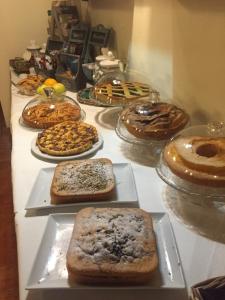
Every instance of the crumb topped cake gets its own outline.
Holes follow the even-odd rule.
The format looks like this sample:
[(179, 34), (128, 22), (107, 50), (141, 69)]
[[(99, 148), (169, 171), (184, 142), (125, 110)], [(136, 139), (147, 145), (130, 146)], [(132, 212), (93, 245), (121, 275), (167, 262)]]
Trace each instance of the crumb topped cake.
[(152, 222), (150, 215), (141, 209), (131, 208), (87, 208), (80, 211), (76, 216), (74, 229), (67, 255), (67, 267), (69, 272), (70, 278), (79, 282), (96, 283), (106, 282), (111, 283), (115, 282), (122, 283), (143, 283), (149, 280), (150, 276), (156, 268), (158, 260), (156, 250), (156, 246)]
[(55, 204), (60, 203), (73, 202), (77, 202), (85, 200), (97, 200), (102, 198), (107, 199), (107, 196), (109, 196), (114, 188), (115, 182), (112, 163), (109, 159), (103, 158), (97, 159), (91, 159), (71, 161), (62, 162), (57, 165), (54, 174), (51, 187), (51, 202)]

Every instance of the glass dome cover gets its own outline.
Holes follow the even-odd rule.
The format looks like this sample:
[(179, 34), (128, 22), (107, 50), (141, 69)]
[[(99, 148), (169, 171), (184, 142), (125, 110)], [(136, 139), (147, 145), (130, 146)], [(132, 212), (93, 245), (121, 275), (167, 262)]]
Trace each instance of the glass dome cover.
[[(205, 198), (213, 198), (223, 202), (225, 201), (225, 127), (223, 122), (213, 122), (206, 125), (193, 126), (183, 130), (173, 138), (170, 141), (162, 152), (159, 163), (156, 169), (158, 174), (162, 180), (172, 187), (191, 196), (202, 196)], [(172, 152), (178, 149), (179, 156), (177, 156), (177, 152)]]
[(164, 102), (158, 101), (152, 101), (151, 97), (147, 98), (141, 99), (135, 101), (127, 105), (122, 111), (119, 118), (116, 131), (121, 138), (129, 142), (138, 143), (144, 143), (165, 144), (168, 140), (170, 138), (181, 130), (188, 125), (189, 121), (189, 117), (187, 113), (183, 110), (172, 104)]
[(159, 92), (154, 89), (148, 84), (135, 81), (131, 81), (127, 79), (126, 73), (123, 72), (122, 73), (118, 67), (116, 70), (110, 69), (104, 74), (100, 78), (95, 84), (92, 91), (92, 98), (102, 104), (110, 106), (125, 106), (130, 103), (138, 99), (142, 99), (146, 97), (150, 98), (153, 100), (159, 99)]
[(51, 88), (47, 88), (45, 91), (45, 95), (41, 95), (36, 97), (27, 103), (23, 110), (20, 122), (27, 127), (38, 129), (44, 129), (59, 123), (70, 120), (75, 121), (84, 119), (85, 115), (81, 109), (77, 101), (63, 94), (57, 95), (53, 93)]

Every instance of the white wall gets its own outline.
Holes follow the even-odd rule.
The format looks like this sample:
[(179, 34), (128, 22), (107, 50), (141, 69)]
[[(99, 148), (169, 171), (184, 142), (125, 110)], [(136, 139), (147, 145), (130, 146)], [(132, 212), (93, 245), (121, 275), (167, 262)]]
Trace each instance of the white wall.
[(174, 97), (177, 103), (182, 103), (185, 107), (192, 115), (195, 122), (201, 122), (205, 123), (209, 120), (225, 120), (225, 0), (206, 0), (202, 1), (188, 0), (175, 0), (173, 10), (173, 85)]
[(135, 0), (131, 47), (129, 56), (131, 62), (130, 66), (137, 79), (146, 81), (160, 91), (162, 96), (168, 98), (172, 98), (172, 58), (171, 60), (172, 52), (172, 17), (171, 0)]
[(8, 0), (1, 4), (0, 15), (1, 24), (0, 29), (1, 42), (0, 53), (0, 64), (1, 68), (0, 77), (0, 100), (7, 123), (9, 125), (10, 113), (10, 94), (9, 59), (17, 56), (21, 56), (25, 49), (31, 39), (35, 39), (39, 43), (45, 42), (47, 37), (47, 11), (51, 6), (51, 0), (40, 0), (36, 1), (28, 0)]
[[(194, 122), (198, 123), (210, 120), (220, 120), (225, 118), (225, 37), (225, 0), (124, 0), (105, 1), (99, 0), (89, 0), (89, 16), (93, 25), (100, 23), (114, 28), (116, 33), (116, 43), (115, 47), (119, 57), (125, 58), (129, 52), (128, 58), (129, 65), (135, 72), (136, 76), (150, 83), (161, 92), (162, 98), (176, 103), (185, 108), (192, 116)], [(0, 97), (5, 115), (9, 118), (9, 84), (8, 59), (17, 55), (21, 55), (29, 40), (34, 38), (39, 42), (46, 40), (47, 10), (50, 6), (51, 0), (39, 0), (38, 3), (28, 0), (7, 0), (1, 7), (0, 13), (1, 23), (0, 32), (2, 40), (0, 54), (1, 71), (0, 76)]]
[(204, 123), (210, 120), (221, 120), (225, 119), (225, 1), (221, 0), (206, 0), (202, 1), (190, 0), (135, 0), (132, 39), (130, 54), (131, 66), (141, 74), (160, 91), (163, 99), (169, 99), (183, 107), (191, 114), (193, 123)]
[(130, 44), (131, 40), (132, 26), (133, 18), (133, 14), (134, 0), (124, 0), (126, 1), (116, 0), (111, 1), (107, 0), (105, 1), (99, 0), (89, 0), (89, 16), (92, 27), (98, 24), (102, 24), (107, 27), (112, 27), (114, 31), (114, 36), (113, 43), (114, 49), (117, 55), (122, 59), (127, 58), (128, 48)]

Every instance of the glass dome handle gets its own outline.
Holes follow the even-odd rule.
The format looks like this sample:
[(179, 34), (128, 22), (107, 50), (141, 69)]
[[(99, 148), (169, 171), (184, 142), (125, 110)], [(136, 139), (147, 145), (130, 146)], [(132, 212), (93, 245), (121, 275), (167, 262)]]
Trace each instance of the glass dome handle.
[(51, 87), (47, 87), (43, 89), (44, 93), (47, 98), (53, 98), (54, 93), (54, 89)]

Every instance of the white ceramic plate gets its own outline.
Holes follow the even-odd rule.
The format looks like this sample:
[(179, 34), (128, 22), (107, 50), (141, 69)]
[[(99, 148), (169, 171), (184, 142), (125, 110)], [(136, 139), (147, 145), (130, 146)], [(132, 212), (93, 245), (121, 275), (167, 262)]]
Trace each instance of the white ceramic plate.
[(58, 205), (51, 204), (50, 189), (52, 180), (54, 173), (54, 168), (45, 168), (41, 169), (35, 182), (30, 195), (25, 210), (43, 209), (51, 210), (53, 212), (58, 211), (63, 208), (70, 208), (69, 212), (73, 212), (77, 211), (82, 208), (89, 206), (113, 207), (120, 207), (124, 206), (129, 207), (138, 207), (138, 200), (134, 177), (132, 169), (130, 164), (124, 163), (113, 164), (113, 170), (115, 177), (116, 184), (115, 193), (108, 200), (104, 201), (70, 203), (68, 204), (56, 204)]
[(35, 137), (32, 141), (31, 146), (31, 150), (32, 154), (40, 159), (54, 161), (56, 162), (69, 160), (74, 159), (79, 159), (92, 154), (102, 147), (103, 143), (103, 139), (101, 135), (100, 134), (98, 135), (99, 139), (97, 143), (93, 144), (92, 148), (82, 153), (74, 155), (66, 156), (57, 156), (49, 155), (40, 151), (36, 144), (36, 141), (37, 137)]
[[(73, 228), (75, 214), (54, 214), (49, 216), (48, 222), (33, 266), (29, 278), (26, 289), (30, 290), (41, 289), (71, 289), (71, 287), (68, 282), (68, 275), (66, 265), (66, 255)], [(164, 292), (169, 293), (168, 289), (174, 289), (179, 290), (185, 293), (185, 285), (180, 261), (173, 232), (168, 216), (163, 213), (152, 213), (155, 235), (156, 233), (157, 246), (159, 261), (159, 266), (158, 270), (151, 279), (148, 284), (136, 286), (135, 285), (125, 286), (114, 286), (100, 285), (96, 286), (92, 285), (83, 285), (77, 284), (73, 285), (73, 289), (98, 289), (113, 290), (118, 289), (122, 290), (147, 289), (149, 297), (154, 290), (167, 290)]]

